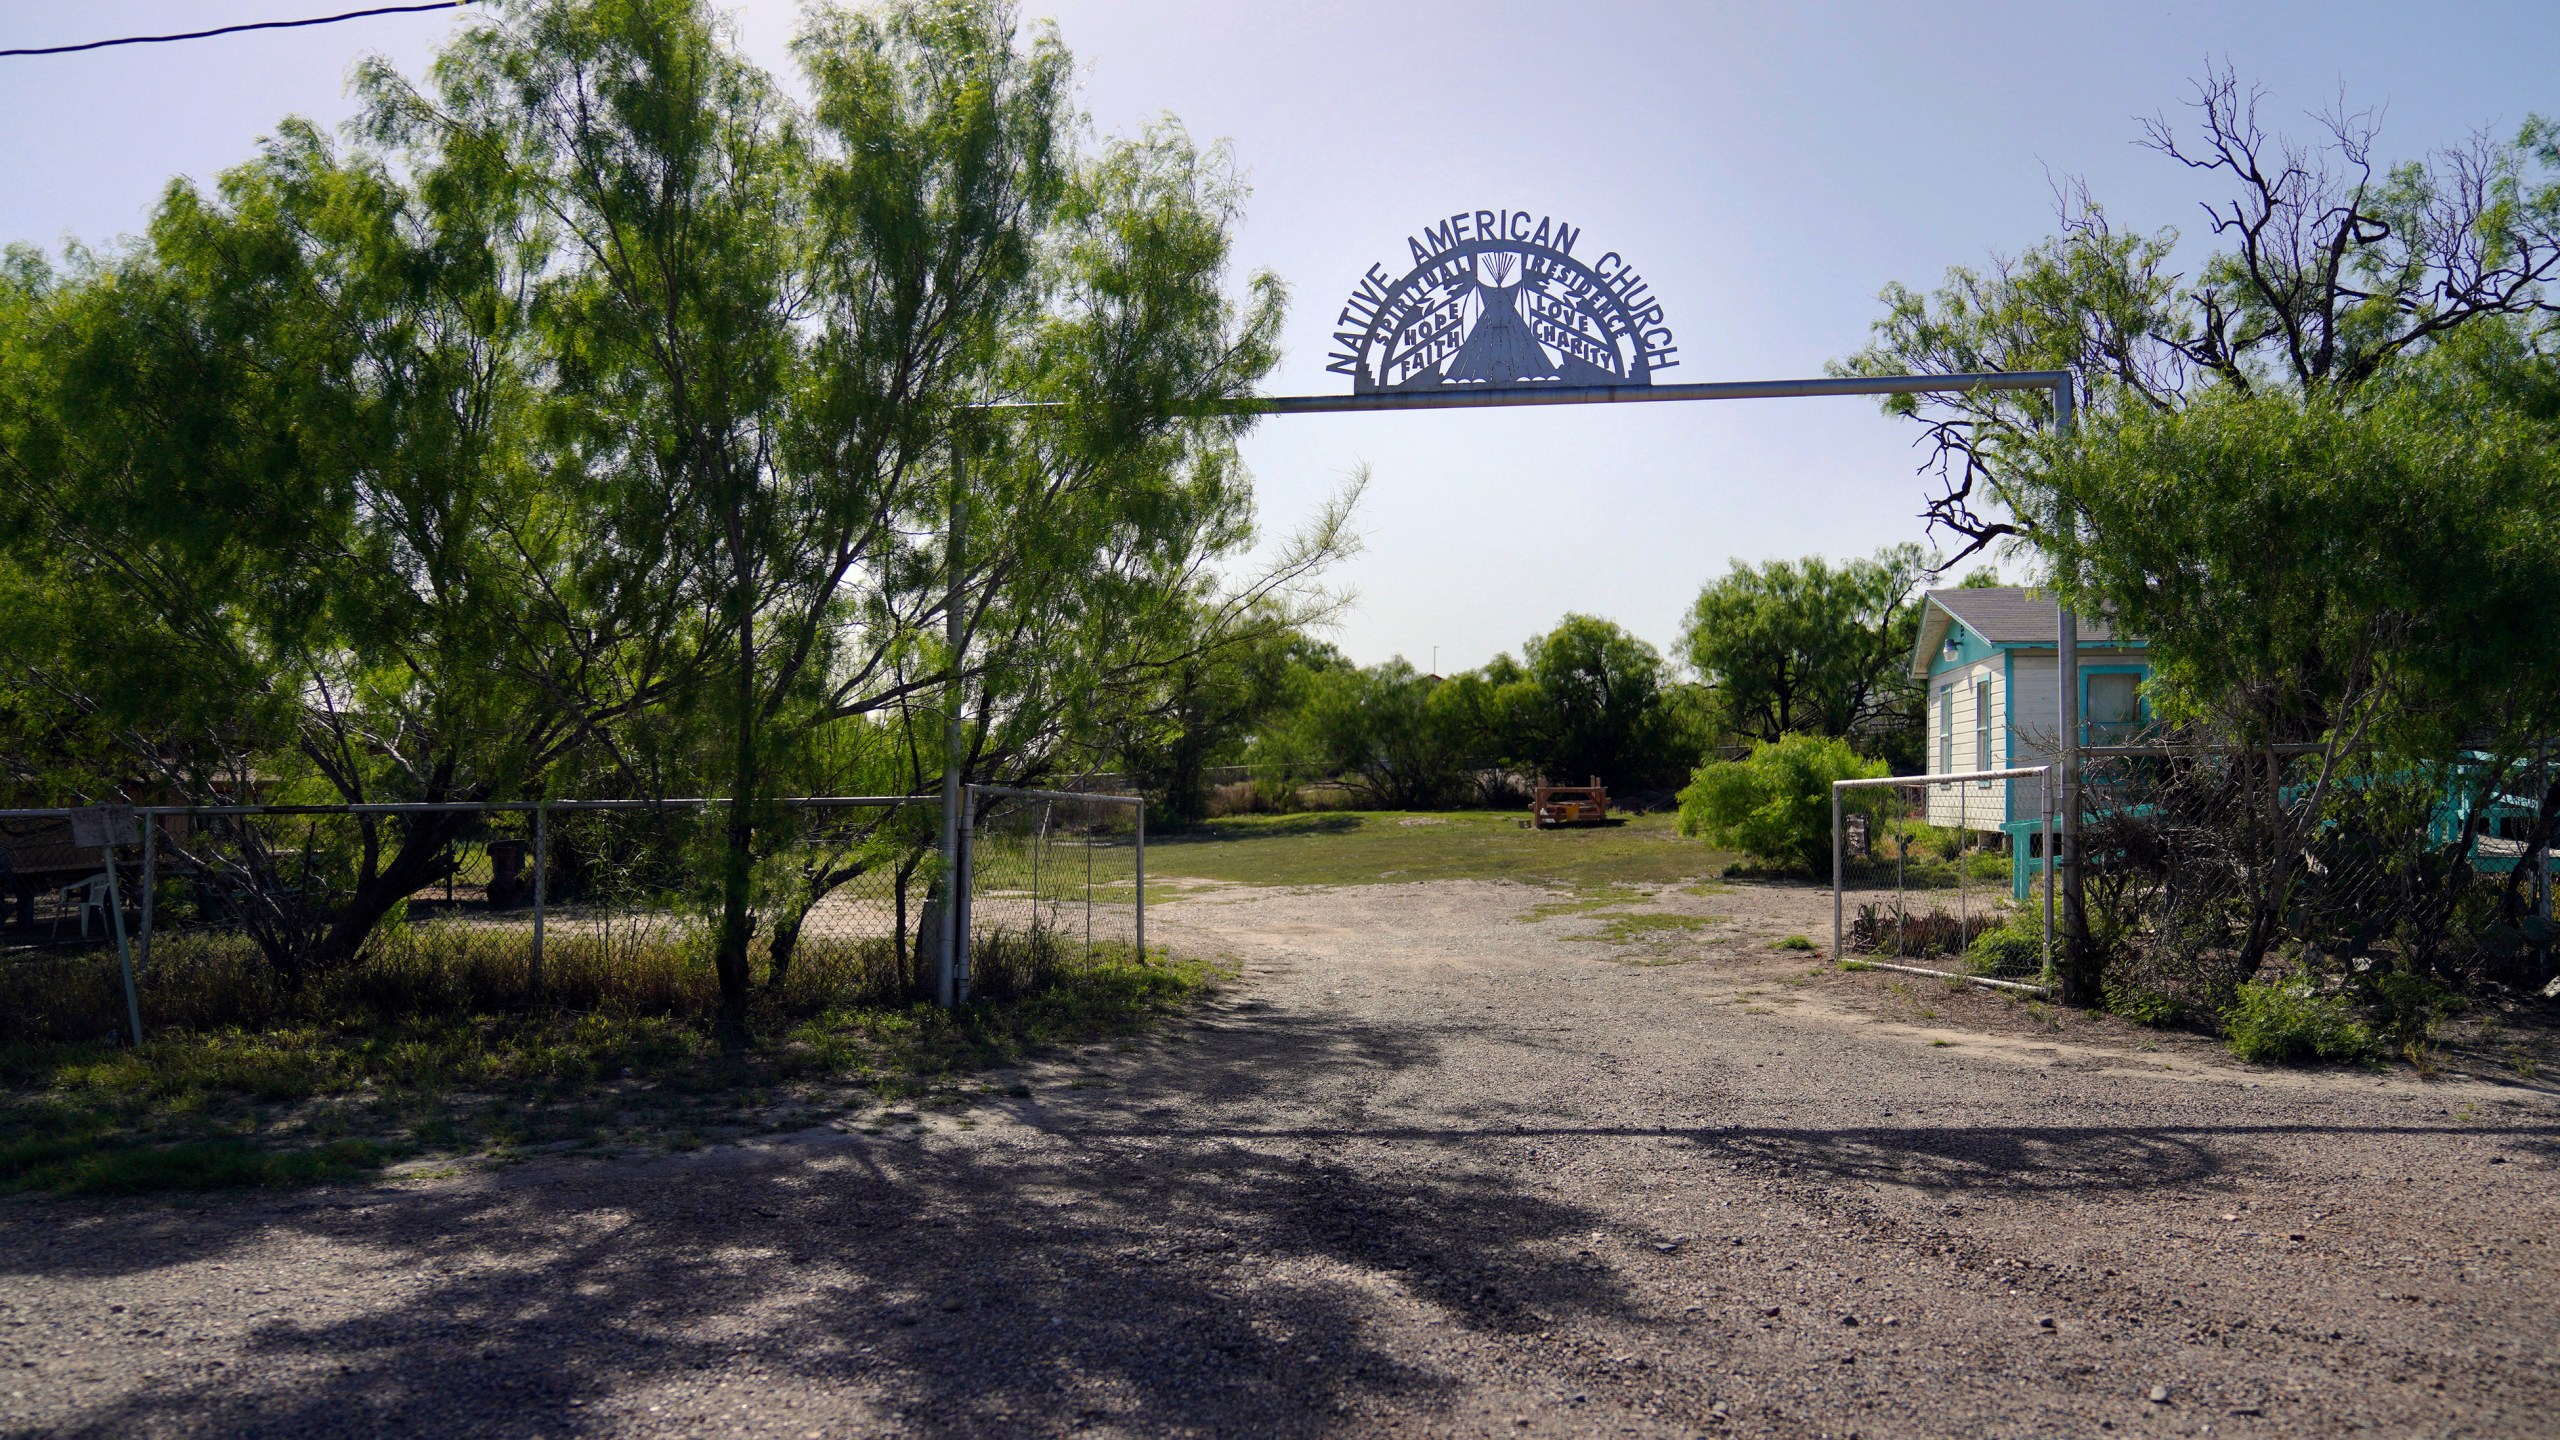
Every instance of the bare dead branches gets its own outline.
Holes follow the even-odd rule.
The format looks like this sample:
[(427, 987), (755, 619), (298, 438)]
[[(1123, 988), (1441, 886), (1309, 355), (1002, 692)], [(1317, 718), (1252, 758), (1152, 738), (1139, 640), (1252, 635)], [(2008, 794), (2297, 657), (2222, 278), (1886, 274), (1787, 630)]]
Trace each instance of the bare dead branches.
[[(2183, 128), (2158, 115), (2142, 123), (2142, 144), (2224, 189), (2200, 202), (2217, 249), (2200, 267), (2172, 268), (2179, 232), (2119, 230), (2078, 180), (2055, 183), (2056, 234), (2022, 254), (1951, 270), (1931, 294), (1890, 286), (1870, 345), (1833, 372), (1866, 375), (2063, 368), (2075, 372), (2082, 415), (2180, 407), (2206, 390), (2323, 392), (2347, 402), (2395, 362), (2476, 321), (2555, 310), (2546, 288), (2560, 270), (2560, 140), (2547, 122), (2531, 121), (2513, 143), (2481, 135), (2396, 167), (2379, 161), (2379, 114), (2338, 102), (2315, 116), (2309, 140), (2280, 134), (2261, 119), (2268, 93), (2220, 65), (2197, 81)], [(1959, 540), (1958, 561), (1996, 542), (2031, 537), (2058, 518), (2037, 485), (2047, 411), (2040, 395), (2001, 393), (1897, 398), (1888, 407), (1921, 423), (1922, 470), (1938, 482), (1922, 513), (1931, 530)]]

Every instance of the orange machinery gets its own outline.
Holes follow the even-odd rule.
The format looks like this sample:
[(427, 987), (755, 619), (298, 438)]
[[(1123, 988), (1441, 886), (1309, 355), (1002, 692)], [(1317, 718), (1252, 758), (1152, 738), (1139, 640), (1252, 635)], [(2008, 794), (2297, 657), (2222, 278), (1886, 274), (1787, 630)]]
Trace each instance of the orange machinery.
[(1601, 823), (1607, 819), (1608, 792), (1595, 775), (1586, 786), (1539, 786), (1534, 788), (1529, 825), (1535, 828), (1552, 828), (1565, 825)]

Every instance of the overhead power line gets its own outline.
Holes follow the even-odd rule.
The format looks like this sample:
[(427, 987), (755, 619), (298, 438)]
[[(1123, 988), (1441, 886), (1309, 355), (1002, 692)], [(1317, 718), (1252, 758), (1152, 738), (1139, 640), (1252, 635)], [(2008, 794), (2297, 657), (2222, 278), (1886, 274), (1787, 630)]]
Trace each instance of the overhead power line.
[(451, 9), (474, 3), (479, 0), (435, 0), (431, 3), (384, 6), (312, 18), (245, 23), (187, 33), (123, 37), (68, 45), (0, 50), (0, 57), (68, 54), (126, 45), (155, 44), (202, 39), (244, 32), (314, 26), (382, 15)]

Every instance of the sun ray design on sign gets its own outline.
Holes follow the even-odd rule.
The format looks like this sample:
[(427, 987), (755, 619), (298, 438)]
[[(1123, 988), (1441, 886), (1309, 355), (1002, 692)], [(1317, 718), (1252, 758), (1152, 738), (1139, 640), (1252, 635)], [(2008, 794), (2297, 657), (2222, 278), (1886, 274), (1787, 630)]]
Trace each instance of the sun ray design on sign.
[(1587, 265), (1573, 254), (1582, 236), (1578, 227), (1525, 211), (1459, 212), (1407, 238), (1413, 268), (1398, 280), (1373, 264), (1339, 317), (1327, 369), (1353, 378), (1355, 393), (1481, 388), (1647, 385), (1655, 372), (1677, 365), (1671, 334), (1645, 280), (1615, 251)]

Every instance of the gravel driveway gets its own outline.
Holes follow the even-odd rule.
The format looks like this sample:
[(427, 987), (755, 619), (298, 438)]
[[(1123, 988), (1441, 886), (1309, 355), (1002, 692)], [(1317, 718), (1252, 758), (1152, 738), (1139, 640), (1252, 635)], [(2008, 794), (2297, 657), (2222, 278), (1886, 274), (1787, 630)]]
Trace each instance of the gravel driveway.
[(2201, 1055), (1886, 1017), (1872, 976), (1816, 976), (1764, 933), (1828, 922), (1813, 895), (1779, 896), (1674, 953), (1571, 941), (1578, 919), (1522, 920), (1541, 894), (1517, 886), (1457, 882), (1325, 891), (1207, 890), (1156, 912), (1169, 941), (1234, 956), (1242, 978), (1190, 1025), (1023, 1072), (1029, 1093), (876, 1135), (827, 1129), (655, 1158), (566, 1158), (297, 1195), (166, 1204), (0, 1203), (0, 1435), (1491, 1435), (2519, 1435), (2560, 1433), (2553, 1095), (2531, 1087), (2254, 1073)]

